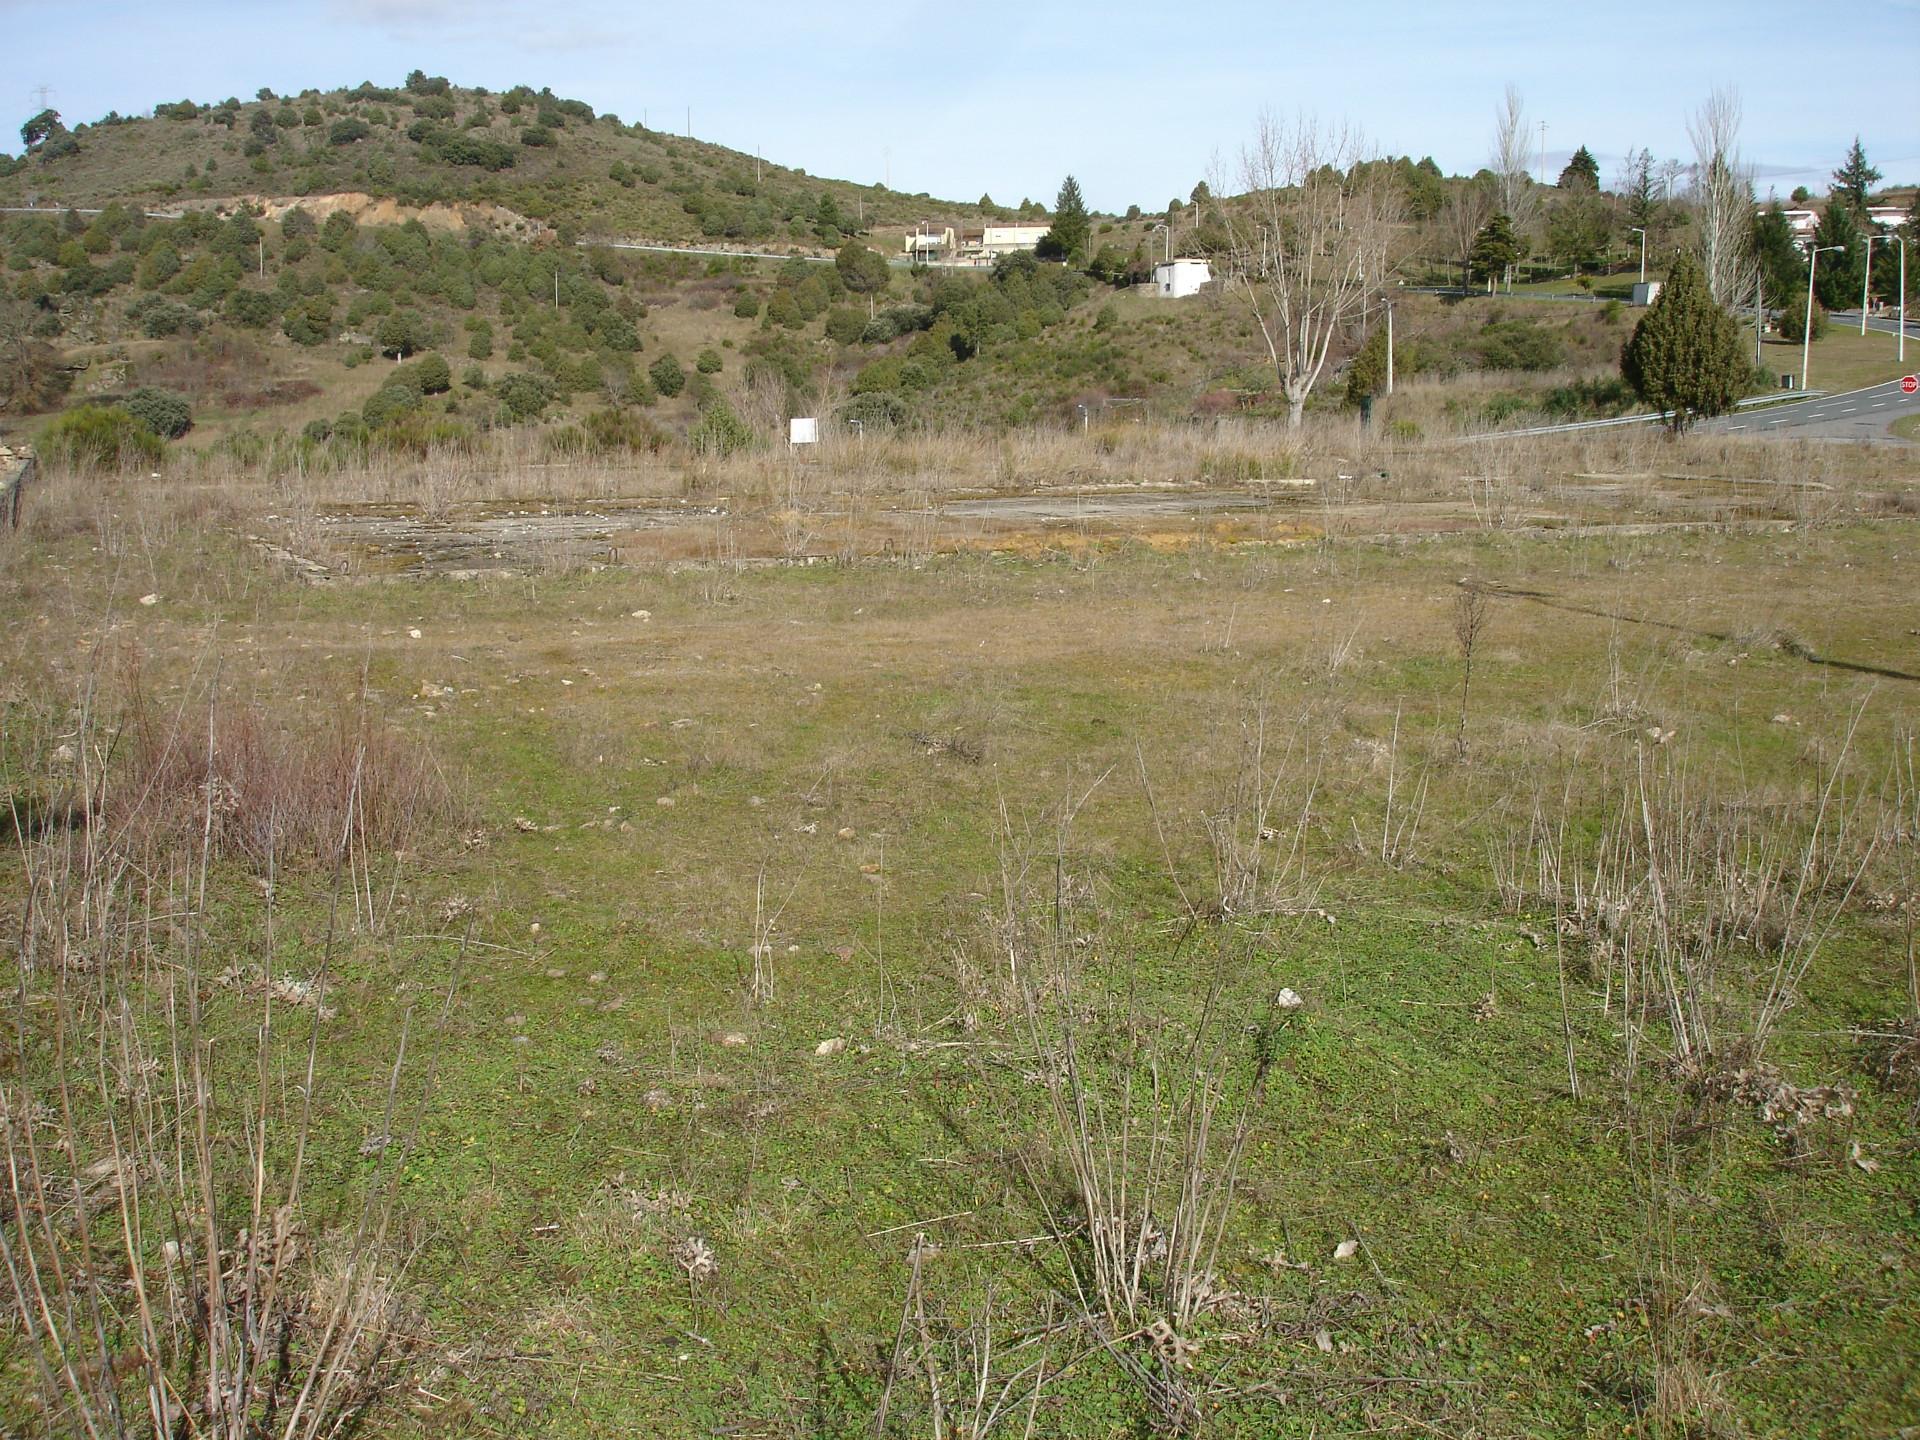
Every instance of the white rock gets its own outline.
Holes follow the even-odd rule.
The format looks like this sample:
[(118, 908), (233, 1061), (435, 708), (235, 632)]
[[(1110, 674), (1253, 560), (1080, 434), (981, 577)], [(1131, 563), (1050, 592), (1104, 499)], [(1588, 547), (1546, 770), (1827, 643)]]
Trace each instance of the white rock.
[(1337, 1261), (1343, 1261), (1351, 1258), (1358, 1252), (1359, 1244), (1357, 1240), (1350, 1239), (1340, 1242), (1335, 1248), (1333, 1258)]
[(846, 1049), (846, 1042), (844, 1038), (838, 1037), (832, 1037), (817, 1044), (814, 1052), (816, 1056), (823, 1057), (838, 1055)]
[(157, 593), (150, 593), (140, 597), (138, 604), (149, 607), (157, 604), (160, 598)]
[(1305, 1003), (1303, 997), (1296, 991), (1289, 987), (1281, 990), (1276, 997), (1275, 1002), (1277, 1008), (1284, 1010), (1294, 1010), (1302, 1007)]

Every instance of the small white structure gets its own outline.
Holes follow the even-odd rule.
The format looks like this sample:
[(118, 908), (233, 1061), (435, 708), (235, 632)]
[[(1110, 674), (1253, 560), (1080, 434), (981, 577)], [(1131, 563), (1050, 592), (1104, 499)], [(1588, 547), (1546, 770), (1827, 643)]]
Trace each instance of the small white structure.
[(792, 417), (790, 421), (790, 446), (795, 447), (818, 443), (818, 421), (816, 417)]
[(967, 247), (989, 257), (1034, 250), (1051, 228), (1050, 224), (1034, 224), (985, 225), (978, 233), (977, 238), (971, 234), (966, 237)]
[(1648, 281), (1635, 284), (1632, 290), (1631, 305), (1638, 307), (1651, 306), (1661, 293), (1663, 281)]
[(1212, 279), (1209, 261), (1184, 257), (1156, 263), (1153, 270), (1155, 293), (1162, 298), (1185, 298), (1195, 294)]
[(936, 260), (942, 255), (952, 253), (956, 248), (955, 232), (952, 226), (936, 226), (923, 222), (905, 237), (903, 251), (910, 259), (924, 263)]

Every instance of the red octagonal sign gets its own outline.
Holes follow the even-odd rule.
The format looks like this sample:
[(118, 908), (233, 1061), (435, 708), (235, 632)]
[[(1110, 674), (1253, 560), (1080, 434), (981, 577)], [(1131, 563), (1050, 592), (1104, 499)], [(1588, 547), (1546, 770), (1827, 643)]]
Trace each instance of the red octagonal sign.
[(1903, 376), (1900, 382), (1902, 392), (1906, 394), (1913, 394), (1920, 390), (1920, 376), (1910, 375)]

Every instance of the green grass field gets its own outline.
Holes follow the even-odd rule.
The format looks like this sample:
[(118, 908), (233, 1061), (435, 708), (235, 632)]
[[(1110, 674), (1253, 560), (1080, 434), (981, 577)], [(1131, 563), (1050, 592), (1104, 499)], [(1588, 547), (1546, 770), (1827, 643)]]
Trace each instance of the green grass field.
[[(200, 734), (211, 702), (308, 748), (350, 714), (430, 754), (449, 791), (395, 847), (280, 857), (266, 907), (263, 862), (234, 845), (214, 857), (204, 899), (164, 922), (212, 790), (150, 791), (141, 825), (185, 807), (177, 840), (119, 821), (98, 832), (139, 857), (132, 994), (152, 1004), (169, 966), (310, 978), (330, 956), (303, 1224), (322, 1257), (388, 1173), (405, 1350), (367, 1419), (367, 1434), (902, 1436), (961, 1431), (978, 1388), (1015, 1398), (993, 1433), (1284, 1435), (1891, 1435), (1915, 1413), (1912, 1097), (1881, 1080), (1856, 1032), (1912, 1013), (1913, 890), (1910, 521), (1598, 532), (1581, 538), (1457, 532), (1422, 544), (1130, 545), (825, 565), (658, 567), (304, 586), (272, 570), (218, 521), (125, 493), (50, 501), (0, 555), (0, 612), (17, 641), (6, 684), (6, 781), (17, 802), (59, 783), (58, 748), (120, 732), (111, 767), (136, 762), (135, 694), (154, 733)], [(1741, 886), (1818, 881), (1777, 934), (1726, 937), (1700, 1022), (1725, 1049), (1707, 1065), (1680, 1066), (1653, 972), (1627, 964), (1584, 894), (1645, 824), (1680, 846), (1669, 881), (1721, 854)], [(1147, 1332), (1174, 1304), (1151, 1278), (1117, 1327), (1087, 1289), (1091, 1218), (1049, 1097), (1071, 1052), (1079, 1095), (1108, 1098), (1105, 1162), (1150, 1189), (1157, 1246), (1182, 1211), (1147, 1178), (1149, 1133), (1200, 1159), (1171, 1173), (1216, 1186), (1239, 1133), (1237, 1178), (1177, 1353)], [(259, 987), (208, 982), (205, 1026), (226, 1101), (248, 1095)], [(48, 1093), (54, 970), (29, 969), (8, 1094)], [(1795, 1125), (1763, 1118), (1739, 1067), (1851, 1095), (1847, 1111)], [(52, 832), (8, 851), (7, 933), (37, 934), (22, 899), (68, 843)], [(269, 1044), (275, 1134), (291, 1132), (312, 1010)], [(1761, 1062), (1751, 1032), (1777, 948), (1808, 958)], [(1175, 1126), (1197, 1066), (1219, 1095), (1213, 1136), (1194, 1151)], [(1465, 691), (1459, 625), (1463, 576), (1488, 594)], [(9, 1331), (0, 1389), (26, 1415), (30, 1347)], [(240, 822), (261, 748), (226, 759)], [(77, 1157), (102, 1145), (99, 1092), (74, 1122)], [(417, 1133), (387, 1113), (435, 1075)], [(1808, 828), (1824, 784), (1838, 776), (1821, 840)]]

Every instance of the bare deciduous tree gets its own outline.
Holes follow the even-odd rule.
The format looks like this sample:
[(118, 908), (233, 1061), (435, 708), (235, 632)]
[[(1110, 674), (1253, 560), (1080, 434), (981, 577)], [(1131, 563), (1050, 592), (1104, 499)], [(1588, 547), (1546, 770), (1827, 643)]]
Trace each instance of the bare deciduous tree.
[(1491, 168), (1497, 178), (1499, 189), (1499, 209), (1509, 217), (1517, 234), (1526, 234), (1533, 220), (1536, 207), (1529, 167), (1532, 156), (1529, 131), (1522, 97), (1516, 86), (1509, 84), (1506, 88), (1502, 104), (1496, 112), (1496, 124)]
[(1698, 217), (1702, 265), (1713, 300), (1724, 307), (1734, 301), (1750, 275), (1747, 262), (1753, 207), (1752, 180), (1737, 151), (1743, 109), (1737, 91), (1717, 87), (1688, 120), (1688, 133), (1694, 148), (1693, 197)]
[(1343, 128), (1324, 130), (1304, 116), (1288, 127), (1263, 114), (1255, 136), (1240, 156), (1241, 195), (1236, 203), (1217, 207), (1229, 236), (1227, 289), (1245, 303), (1258, 327), (1289, 406), (1289, 427), (1299, 427), (1308, 396), (1326, 371), (1333, 346), (1389, 272), (1389, 250), (1404, 203), (1388, 166), (1355, 167), (1368, 156), (1358, 136)]
[(1463, 662), (1462, 691), (1456, 742), (1456, 749), (1464, 755), (1466, 749), (1465, 732), (1467, 721), (1473, 660), (1479, 640), (1489, 618), (1489, 607), (1486, 593), (1475, 585), (1466, 585), (1456, 594), (1452, 620), (1455, 636)]
[(1495, 212), (1495, 192), (1483, 179), (1475, 178), (1450, 190), (1441, 214), (1440, 222), (1451, 260), (1458, 260), (1462, 269), (1462, 291), (1468, 288), (1472, 251), (1481, 230)]

